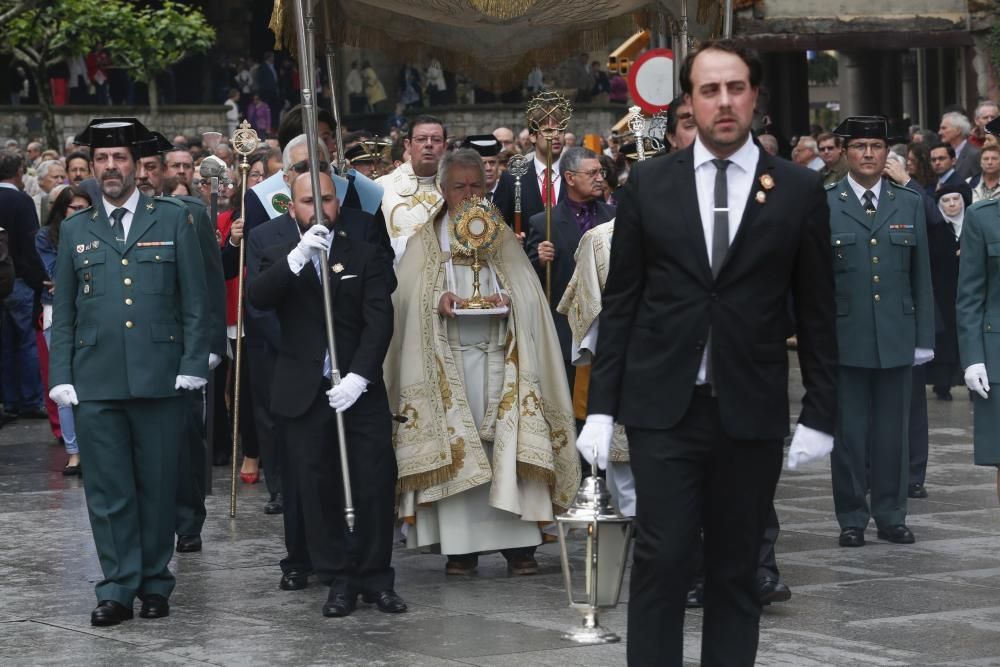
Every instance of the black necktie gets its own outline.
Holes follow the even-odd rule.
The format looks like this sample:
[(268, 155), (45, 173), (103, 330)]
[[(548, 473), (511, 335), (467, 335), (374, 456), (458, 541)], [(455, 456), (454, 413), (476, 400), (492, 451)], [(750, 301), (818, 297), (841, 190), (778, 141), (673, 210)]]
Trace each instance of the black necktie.
[(725, 260), (729, 246), (729, 222), (727, 168), (731, 164), (729, 160), (713, 159), (712, 161), (716, 168), (716, 174), (714, 190), (714, 225), (711, 261), (713, 277), (717, 277)]
[(125, 208), (116, 208), (111, 214), (113, 233), (121, 248), (124, 248), (125, 242), (125, 234), (123, 224), (123, 219), (127, 211)]
[(863, 195), (864, 203), (863, 207), (867, 215), (874, 216), (876, 213), (876, 208), (874, 202), (874, 194), (870, 190), (866, 190)]

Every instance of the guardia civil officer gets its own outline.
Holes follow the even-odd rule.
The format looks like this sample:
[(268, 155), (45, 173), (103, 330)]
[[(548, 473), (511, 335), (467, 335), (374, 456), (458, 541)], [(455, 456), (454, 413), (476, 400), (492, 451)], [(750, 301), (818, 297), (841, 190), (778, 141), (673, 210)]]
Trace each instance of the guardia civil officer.
[(204, 268), (193, 222), (185, 207), (174, 199), (146, 197), (135, 188), (137, 144), (151, 137), (138, 123), (95, 119), (75, 142), (91, 146), (94, 175), (103, 195), (93, 206), (64, 221), (60, 241), (50, 351), (50, 395), (58, 405), (74, 405), (87, 502), (96, 549), (105, 577), (95, 586), (98, 604), (91, 616), (92, 625), (113, 625), (132, 618), (134, 597), (142, 599), (141, 618), (166, 617), (175, 579), (167, 567), (172, 555), (177, 466), (187, 407), (181, 391), (200, 389), (206, 382), (209, 355), (208, 322)]
[[(974, 464), (997, 467), (997, 491), (1000, 498), (1000, 399), (992, 395), (990, 381), (1000, 382), (1000, 199), (979, 201), (966, 211), (962, 230), (957, 302), (957, 324), (960, 358), (965, 371), (965, 383), (973, 394), (974, 418)], [(1000, 118), (986, 125), (987, 132), (1000, 136)]]
[[(863, 547), (869, 519), (875, 520), (878, 537), (895, 543), (914, 543), (914, 535), (906, 525), (908, 473), (908, 425), (913, 366), (933, 359), (934, 311), (924, 205), (918, 194), (883, 177), (890, 141), (886, 117), (860, 116), (847, 118), (833, 133), (845, 139), (849, 174), (826, 188), (830, 213), (831, 241), (836, 289), (838, 356), (838, 408), (835, 445), (831, 455), (834, 502), (841, 533), (838, 544), (843, 547)], [(865, 495), (870, 487), (871, 505)]]

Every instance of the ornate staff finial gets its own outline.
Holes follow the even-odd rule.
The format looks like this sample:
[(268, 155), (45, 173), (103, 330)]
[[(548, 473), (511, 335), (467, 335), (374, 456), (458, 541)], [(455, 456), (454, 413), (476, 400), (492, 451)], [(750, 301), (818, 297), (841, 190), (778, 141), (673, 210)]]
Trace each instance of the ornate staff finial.
[(526, 117), (529, 128), (532, 132), (541, 133), (546, 136), (565, 131), (573, 114), (573, 108), (567, 99), (559, 93), (547, 91), (537, 94), (529, 103), (526, 110)]
[(645, 159), (645, 138), (647, 122), (639, 106), (633, 106), (629, 108), (630, 116), (628, 123), (629, 128), (636, 138), (636, 147), (638, 159), (641, 161)]

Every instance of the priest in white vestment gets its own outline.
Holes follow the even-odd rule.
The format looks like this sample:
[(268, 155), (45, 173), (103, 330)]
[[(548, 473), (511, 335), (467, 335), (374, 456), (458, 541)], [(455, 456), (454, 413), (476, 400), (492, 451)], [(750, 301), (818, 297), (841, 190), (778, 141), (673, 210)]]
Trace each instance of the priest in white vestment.
[(521, 246), (505, 224), (499, 224), (499, 240), (480, 259), (481, 295), (504, 313), (489, 315), (456, 315), (474, 291), (471, 261), (452, 254), (452, 215), (466, 198), (483, 195), (486, 178), (477, 152), (465, 148), (448, 154), (442, 160), (438, 178), (446, 205), (433, 221), (412, 235), (397, 270), (398, 287), (393, 297), (395, 312), (394, 336), (384, 367), (391, 409), (407, 421), (397, 424), (394, 439), (399, 475), (399, 516), (408, 524), (407, 543), (410, 547), (433, 547), (448, 556), (447, 573), (464, 575), (475, 570), (480, 553), (502, 551), (513, 574), (537, 573), (534, 550), (542, 541), (541, 528), (571, 503), (580, 478), (572, 405), (557, 337), (545, 296)]

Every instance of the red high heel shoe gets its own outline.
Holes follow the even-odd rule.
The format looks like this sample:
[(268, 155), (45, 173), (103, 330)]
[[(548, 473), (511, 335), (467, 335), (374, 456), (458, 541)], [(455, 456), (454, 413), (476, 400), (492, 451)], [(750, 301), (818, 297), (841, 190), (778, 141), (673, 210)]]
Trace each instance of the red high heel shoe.
[(240, 477), (244, 484), (256, 484), (259, 480), (259, 471), (250, 473), (240, 471)]

